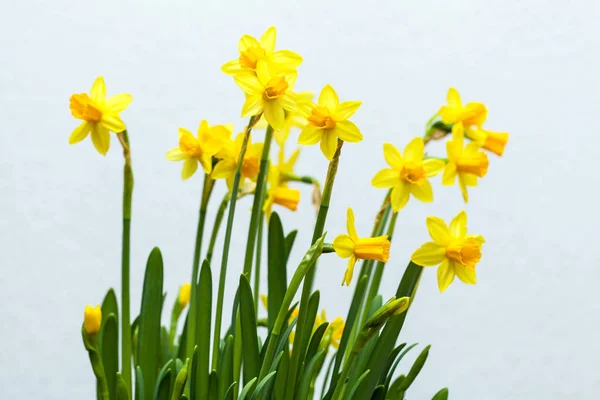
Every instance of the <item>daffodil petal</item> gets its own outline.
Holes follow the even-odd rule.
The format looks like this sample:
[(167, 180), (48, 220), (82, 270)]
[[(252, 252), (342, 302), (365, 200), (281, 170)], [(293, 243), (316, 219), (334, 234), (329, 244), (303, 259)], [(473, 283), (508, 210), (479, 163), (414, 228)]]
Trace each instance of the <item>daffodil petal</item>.
[(262, 96), (258, 95), (253, 95), (251, 96), (247, 96), (246, 100), (242, 108), (242, 117), (246, 117), (256, 115), (263, 111), (263, 101)]
[(227, 178), (235, 174), (236, 166), (234, 162), (227, 160), (220, 160), (215, 166), (212, 172), (211, 177), (214, 179), (218, 179)]
[(447, 93), (447, 104), (453, 107), (462, 107), (462, 104), (460, 96), (458, 91), (453, 87), (450, 87)]
[(275, 101), (265, 101), (263, 106), (264, 110), (263, 110), (265, 118), (272, 127), (277, 130), (282, 129), (285, 125), (285, 113), (283, 108)]
[(226, 63), (221, 66), (221, 71), (228, 75), (232, 75), (234, 76), (241, 73), (244, 69), (245, 68), (242, 68), (239, 62), (239, 59), (235, 59)]
[(450, 186), (454, 184), (457, 173), (456, 163), (450, 162), (445, 166), (442, 178), (442, 184), (446, 186)]
[(331, 85), (326, 85), (322, 90), (319, 96), (318, 103), (320, 105), (328, 108), (331, 113), (335, 111), (339, 104), (339, 99), (337, 94)]
[(358, 238), (358, 237), (355, 226), (355, 219), (354, 214), (352, 208), (348, 207), (347, 212), (347, 230), (351, 238), (355, 240), (359, 239)]
[(423, 202), (433, 202), (433, 192), (432, 187), (430, 181), (424, 180), (418, 184), (411, 184), (410, 187), (411, 192), (414, 197)]
[(106, 100), (105, 105), (106, 109), (111, 113), (118, 113), (124, 111), (132, 101), (132, 96), (129, 94), (119, 94), (114, 96), (113, 96)]
[(346, 142), (355, 143), (362, 141), (363, 136), (357, 126), (353, 122), (349, 121), (341, 121), (336, 123), (335, 132), (338, 137)]
[(424, 167), (426, 177), (432, 177), (438, 174), (443, 171), (446, 164), (443, 160), (435, 159), (426, 159), (422, 161), (423, 169)]
[(485, 238), (484, 240), (483, 236), (475, 234), (469, 234), (471, 235), (467, 235), (466, 238), (471, 238), (477, 242), (480, 246), (484, 244), (485, 242)]
[(277, 103), (278, 102), (280, 107), (284, 109), (289, 111), (293, 111), (296, 110), (296, 101), (292, 93), (287, 93), (287, 91), (284, 95), (277, 99)]
[(331, 160), (335, 154), (337, 147), (338, 140), (337, 136), (334, 131), (326, 130), (323, 133), (320, 144), (320, 147), (323, 153), (328, 160)]
[[(278, 50), (273, 53), (272, 58), (275, 63), (283, 69), (291, 68), (295, 68), (301, 64), (303, 60), (301, 56), (296, 53), (292, 51), (286, 50)], [(312, 93), (311, 96), (312, 99)]]
[(316, 128), (309, 124), (307, 124), (302, 130), (300, 134), (298, 139), (298, 143), (302, 145), (314, 145), (320, 141), (323, 134), (323, 130)]
[(245, 34), (247, 35), (243, 35), (238, 44), (238, 51), (241, 53), (251, 47), (256, 47), (256, 48), (260, 47), (260, 43), (253, 37), (249, 35)]
[(392, 144), (388, 143), (384, 143), (383, 148), (384, 157), (389, 166), (395, 169), (400, 170), (403, 165), (403, 159), (401, 154), (399, 150)]
[(426, 218), (426, 223), (430, 236), (435, 243), (440, 246), (445, 246), (451, 241), (450, 231), (445, 221), (440, 218), (432, 216)]
[(191, 177), (196, 171), (198, 166), (198, 162), (196, 159), (192, 158), (187, 158), (184, 162), (181, 175), (183, 180), (185, 180)]
[(474, 269), (468, 268), (458, 263), (454, 263), (454, 267), (456, 276), (464, 283), (467, 284), (476, 284), (476, 273)]
[(336, 237), (333, 242), (333, 247), (337, 255), (342, 258), (347, 258), (354, 254), (354, 242), (352, 238), (348, 235), (343, 234)]
[(235, 76), (234, 79), (237, 85), (241, 88), (243, 92), (249, 95), (249, 96), (262, 95), (264, 88), (257, 77), (252, 74), (241, 74)]
[(403, 181), (399, 182), (392, 190), (391, 197), (391, 205), (394, 212), (400, 211), (407, 203), (409, 199), (410, 193), (410, 185)]
[(106, 97), (106, 88), (105, 84), (104, 79), (102, 76), (98, 76), (100, 77), (97, 77), (90, 91), (90, 96), (95, 102), (99, 103), (103, 103)]
[(94, 145), (98, 152), (103, 155), (106, 155), (110, 145), (110, 134), (108, 129), (104, 126), (100, 124), (92, 124), (91, 134), (91, 138)]
[(354, 267), (356, 263), (357, 259), (354, 255), (352, 255), (349, 260), (347, 269), (345, 273), (343, 282), (341, 283), (344, 284), (344, 282), (346, 286), (349, 286), (352, 280)]
[(347, 101), (340, 103), (333, 113), (333, 116), (336, 121), (341, 121), (346, 120), (352, 116), (358, 109), (361, 106), (362, 102), (358, 101)]
[(204, 172), (209, 175), (211, 174), (212, 170), (212, 157), (207, 154), (203, 154), (198, 160), (202, 167)]
[(460, 174), (458, 177), (458, 182), (462, 195), (463, 199), (465, 203), (468, 203), (468, 198), (469, 200), (467, 186), (463, 178), (467, 174)]
[(393, 187), (399, 183), (400, 179), (400, 175), (399, 171), (390, 168), (386, 168), (379, 171), (374, 177), (371, 182), (374, 187), (379, 188), (389, 188)]
[(446, 248), (437, 244), (433, 242), (427, 242), (414, 252), (411, 257), (411, 261), (421, 266), (434, 266), (438, 265), (443, 262), (446, 258)]
[(113, 132), (118, 133), (122, 132), (127, 128), (123, 122), (120, 117), (116, 114), (103, 113), (101, 120), (99, 125), (102, 125), (109, 130)]
[(406, 147), (404, 151), (404, 160), (416, 163), (420, 163), (423, 158), (424, 154), (424, 143), (422, 138), (418, 137), (412, 139)]
[(458, 239), (462, 239), (466, 237), (467, 231), (467, 213), (463, 210), (454, 217), (450, 223), (449, 229), (451, 236)]
[(180, 161), (186, 159), (188, 156), (179, 149), (181, 148), (173, 148), (166, 153), (166, 156), (167, 160), (172, 161)]
[(274, 51), (276, 40), (276, 29), (274, 26), (270, 26), (261, 37), (259, 43), (260, 41), (260, 45), (267, 53), (271, 53)]
[(91, 124), (86, 121), (84, 121), (74, 130), (69, 138), (69, 142), (70, 144), (74, 144), (79, 142), (86, 138), (91, 130)]
[(454, 280), (455, 272), (454, 263), (446, 259), (439, 265), (437, 272), (438, 286), (441, 293), (444, 292), (453, 281)]

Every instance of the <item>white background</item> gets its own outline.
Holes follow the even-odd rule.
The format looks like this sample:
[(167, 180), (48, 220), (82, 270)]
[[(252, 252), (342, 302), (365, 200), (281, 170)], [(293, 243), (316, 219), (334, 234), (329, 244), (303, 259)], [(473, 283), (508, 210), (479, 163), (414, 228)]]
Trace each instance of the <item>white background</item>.
[[(345, 208), (354, 207), (359, 233), (367, 236), (384, 192), (370, 186), (371, 177), (383, 166), (382, 143), (387, 140), (402, 148), (414, 136), (421, 135), (425, 121), (443, 104), (448, 86), (457, 86), (465, 100), (480, 100), (489, 107), (488, 129), (510, 131), (511, 137), (504, 158), (492, 156), (489, 172), (464, 206), (457, 187), (441, 187), (439, 177), (434, 179), (435, 202), (427, 206), (412, 199), (399, 216), (394, 244), (382, 287), (384, 297), (392, 296), (411, 252), (428, 238), (424, 217), (434, 214), (449, 219), (464, 207), (469, 213), (469, 229), (487, 238), (476, 287), (455, 282), (443, 296), (438, 292), (434, 269), (427, 269), (400, 340), (432, 345), (429, 361), (408, 395), (412, 399), (429, 399), (440, 387), (449, 386), (452, 399), (593, 399), (600, 389), (598, 372), (600, 312), (597, 288), (600, 277), (598, 194), (599, 29), (600, 9), (596, 1), (474, 1), (288, 2), (122, 2), (0, 2), (0, 173), (0, 398), (94, 398), (94, 379), (79, 335), (84, 304), (101, 302), (108, 287), (120, 287), (120, 263), (122, 156), (115, 138), (107, 158), (99, 155), (88, 140), (70, 147), (67, 138), (78, 123), (70, 115), (68, 106), (71, 93), (88, 91), (96, 75), (105, 75), (109, 94), (131, 92), (135, 100), (122, 115), (131, 133), (135, 179), (132, 249), (132, 315), (137, 315), (145, 260), (153, 245), (161, 246), (166, 264), (166, 287), (171, 305), (177, 286), (189, 279), (201, 183), (200, 175), (182, 183), (179, 164), (165, 161), (165, 152), (176, 145), (178, 126), (195, 129), (202, 118), (214, 123), (234, 122), (241, 129), (242, 91), (218, 68), (237, 55), (237, 42), (244, 32), (259, 36), (270, 24), (278, 27), (278, 49), (293, 49), (304, 57), (296, 89), (317, 91), (330, 82), (343, 99), (365, 102), (353, 119), (364, 132), (364, 143), (345, 145), (327, 226), (330, 237), (345, 231)], [(345, 315), (353, 289), (340, 286), (346, 262), (330, 255), (320, 266), (316, 283), (329, 316)], [(239, 203), (232, 247), (225, 318), (241, 266), (251, 200)], [(310, 241), (313, 214), (309, 188), (305, 188), (298, 213), (281, 212), (286, 230), (302, 225), (291, 261), (297, 262)], [(297, 168), (323, 180), (327, 163), (317, 147), (303, 149)], [(224, 187), (221, 183), (208, 217), (210, 222)], [(416, 351), (400, 367), (407, 371)]]

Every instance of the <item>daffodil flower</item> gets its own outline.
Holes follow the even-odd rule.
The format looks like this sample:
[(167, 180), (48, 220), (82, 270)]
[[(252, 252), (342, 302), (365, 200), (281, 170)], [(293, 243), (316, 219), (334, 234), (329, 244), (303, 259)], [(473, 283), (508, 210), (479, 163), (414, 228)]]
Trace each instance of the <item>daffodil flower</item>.
[(281, 71), (288, 70), (295, 70), (302, 62), (302, 57), (294, 52), (287, 50), (281, 50), (275, 51), (276, 33), (275, 27), (271, 27), (261, 36), (260, 41), (249, 35), (245, 35), (240, 39), (238, 47), (240, 54), (239, 58), (230, 61), (226, 63), (221, 67), (222, 71), (229, 75), (236, 76), (242, 74), (255, 73), (257, 69), (257, 65), (259, 61), (264, 61), (269, 63), (275, 68)]
[(259, 60), (256, 69), (256, 74), (243, 74), (235, 76), (235, 81), (246, 95), (246, 101), (242, 108), (242, 117), (256, 116), (263, 113), (266, 120), (275, 130), (280, 130), (285, 128), (285, 111), (294, 111), (296, 108), (296, 101), (293, 89), (297, 76), (296, 71), (277, 72), (270, 68), (265, 61)]
[[(214, 179), (226, 179), (227, 185), (230, 190), (232, 189), (239, 156), (241, 150), (244, 137), (244, 133), (239, 133), (233, 141), (227, 141), (223, 147), (215, 156), (220, 159), (213, 169), (211, 176)], [(240, 188), (244, 183), (245, 178), (256, 182), (260, 167), (260, 159), (262, 151), (263, 143), (252, 143), (252, 137), (250, 137), (248, 143), (246, 152), (243, 161), (241, 169), (241, 175)]]
[(69, 144), (74, 144), (79, 142), (86, 138), (90, 132), (92, 141), (95, 147), (100, 154), (105, 155), (109, 149), (110, 143), (110, 132), (120, 133), (127, 128), (121, 119), (119, 113), (125, 110), (132, 100), (131, 94), (118, 94), (107, 99), (104, 79), (100, 76), (95, 81), (90, 91), (90, 95), (85, 93), (73, 94), (70, 99), (70, 108), (71, 112), (74, 117), (83, 121), (72, 133), (69, 139)]
[(463, 105), (458, 91), (454, 88), (450, 88), (447, 94), (447, 105), (441, 107), (438, 113), (444, 123), (450, 125), (458, 122), (462, 122), (464, 126), (481, 126), (487, 117), (487, 109), (484, 104), (477, 102), (471, 102), (464, 106)]
[[(302, 129), (307, 124), (307, 120), (304, 114), (300, 110), (299, 105), (295, 111), (285, 111), (285, 122), (283, 128), (279, 130), (274, 130), (274, 138), (276, 143), (282, 148), (283, 148), (291, 132), (292, 128)], [(314, 96), (312, 92), (303, 92), (295, 93), (295, 98), (298, 105), (304, 104), (312, 102)], [(255, 125), (255, 129), (267, 128), (268, 124), (264, 117), (261, 117), (260, 121)]]
[(84, 312), (84, 328), (86, 332), (90, 335), (95, 335), (100, 331), (102, 319), (102, 311), (100, 305), (93, 307), (90, 305), (86, 305)]
[(468, 194), (467, 187), (477, 186), (478, 182), (478, 177), (485, 177), (489, 164), (487, 155), (481, 151), (479, 145), (475, 142), (471, 142), (463, 148), (464, 142), (464, 131), (461, 122), (452, 126), (453, 138), (446, 143), (447, 147), (448, 162), (445, 167), (442, 179), (442, 184), (448, 186), (453, 185), (457, 177), (464, 201), (468, 203)]
[(305, 114), (308, 122), (301, 132), (297, 143), (303, 145), (313, 145), (320, 142), (320, 147), (323, 153), (328, 160), (332, 159), (336, 151), (338, 142), (338, 138), (344, 141), (356, 143), (362, 140), (363, 136), (357, 126), (352, 122), (348, 120), (357, 110), (362, 103), (358, 101), (346, 101), (341, 103), (337, 94), (331, 85), (326, 85), (322, 90), (319, 96), (318, 104), (311, 103), (299, 104), (299, 108), (301, 108)]
[(372, 238), (359, 238), (356, 231), (353, 209), (348, 208), (347, 213), (347, 227), (348, 235), (344, 234), (338, 235), (333, 242), (333, 247), (336, 253), (342, 258), (349, 258), (348, 266), (341, 285), (349, 285), (352, 279), (355, 264), (358, 259), (369, 260), (375, 260), (383, 262), (387, 262), (390, 254), (390, 242), (387, 235), (380, 236)]
[(496, 132), (477, 127), (465, 127), (465, 135), (476, 143), (480, 147), (492, 152), (499, 156), (503, 155), (505, 147), (509, 138), (509, 134), (506, 132)]
[(372, 180), (372, 185), (378, 188), (392, 188), (391, 197), (391, 205), (394, 212), (401, 210), (407, 203), (411, 194), (420, 201), (429, 202), (433, 201), (433, 194), (432, 187), (427, 178), (437, 175), (443, 170), (445, 163), (443, 160), (435, 159), (423, 159), (424, 155), (424, 141), (420, 138), (415, 138), (408, 144), (404, 150), (404, 156), (394, 145), (387, 143), (384, 144), (384, 157), (390, 168), (386, 168), (378, 172)]
[(184, 161), (182, 172), (182, 179), (186, 180), (195, 173), (199, 163), (206, 174), (210, 174), (212, 170), (212, 157), (220, 151), (228, 140), (230, 141), (231, 133), (230, 129), (223, 125), (218, 125), (210, 127), (207, 121), (202, 120), (198, 129), (196, 138), (189, 130), (182, 128), (179, 129), (179, 147), (172, 149), (166, 154), (166, 158), (171, 161)]
[(443, 220), (437, 217), (427, 217), (427, 224), (429, 233), (433, 241), (424, 244), (412, 254), (411, 261), (425, 267), (439, 265), (437, 272), (438, 284), (440, 292), (444, 292), (452, 282), (456, 275), (463, 282), (467, 284), (476, 284), (476, 278), (475, 266), (481, 260), (481, 249), (485, 239), (479, 235), (467, 235), (467, 214), (462, 210), (451, 222), (449, 228)]
[(276, 166), (271, 166), (269, 169), (268, 180), (269, 186), (263, 210), (268, 217), (270, 216), (273, 203), (274, 204), (278, 204), (292, 211), (296, 211), (300, 198), (300, 190), (290, 188), (280, 179), (280, 169)]

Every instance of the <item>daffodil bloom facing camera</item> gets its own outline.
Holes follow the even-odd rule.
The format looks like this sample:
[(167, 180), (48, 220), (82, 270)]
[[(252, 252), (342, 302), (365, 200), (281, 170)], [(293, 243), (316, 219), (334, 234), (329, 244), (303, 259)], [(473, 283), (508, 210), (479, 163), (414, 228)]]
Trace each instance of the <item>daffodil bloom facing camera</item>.
[(291, 71), (279, 72), (264, 61), (259, 60), (256, 69), (256, 74), (241, 74), (235, 76), (235, 81), (239, 87), (243, 90), (246, 96), (246, 100), (242, 108), (242, 117), (256, 116), (262, 113), (268, 124), (272, 126), (275, 130), (281, 130), (285, 128), (285, 111), (294, 111), (296, 108), (296, 101), (293, 89), (297, 76), (296, 71)]
[(257, 69), (257, 65), (259, 61), (264, 61), (269, 63), (275, 68), (282, 71), (287, 70), (295, 70), (302, 62), (302, 57), (294, 52), (287, 50), (281, 50), (275, 51), (276, 35), (276, 27), (271, 27), (261, 36), (260, 41), (249, 35), (245, 35), (240, 39), (238, 47), (240, 54), (239, 58), (229, 61), (221, 67), (222, 71), (229, 75), (236, 76), (240, 74), (251, 73), (255, 73)]
[(218, 153), (230, 139), (231, 135), (231, 131), (225, 126), (221, 125), (210, 127), (207, 121), (202, 120), (198, 129), (196, 138), (189, 130), (182, 128), (179, 129), (179, 147), (170, 150), (166, 155), (167, 159), (173, 161), (184, 161), (182, 172), (182, 179), (186, 180), (195, 173), (199, 163), (206, 174), (210, 174), (212, 170), (212, 156)]
[(380, 236), (372, 238), (359, 238), (356, 231), (353, 209), (348, 208), (347, 213), (347, 228), (348, 234), (342, 234), (337, 236), (333, 242), (333, 247), (336, 253), (342, 258), (349, 258), (348, 266), (343, 279), (342, 284), (349, 285), (352, 279), (355, 264), (358, 259), (369, 260), (375, 260), (383, 262), (387, 262), (390, 254), (390, 242), (387, 235)]
[[(213, 169), (211, 176), (214, 179), (226, 179), (227, 185), (230, 190), (233, 186), (233, 182), (235, 177), (235, 173), (244, 138), (244, 133), (239, 133), (233, 141), (226, 141), (222, 150), (218, 152), (216, 156), (220, 159)], [(250, 136), (248, 143), (247, 149), (244, 157), (241, 169), (241, 175), (240, 188), (244, 183), (245, 178), (255, 181), (259, 172), (260, 166), (260, 157), (262, 152), (263, 142), (253, 143)]]
[(478, 177), (482, 177), (486, 175), (489, 164), (487, 156), (484, 152), (480, 151), (480, 147), (476, 142), (472, 142), (463, 148), (464, 144), (464, 131), (461, 123), (456, 123), (452, 129), (453, 139), (446, 142), (448, 161), (445, 167), (442, 179), (442, 184), (448, 186), (453, 185), (457, 177), (464, 201), (468, 203), (468, 194), (467, 187), (477, 186), (478, 182)]
[[(297, 105), (296, 111), (285, 111), (285, 120), (284, 127), (279, 130), (275, 130), (273, 136), (277, 144), (282, 148), (283, 148), (291, 132), (292, 128), (302, 129), (307, 123), (306, 117), (300, 110), (303, 104), (311, 103), (314, 96), (312, 92), (306, 91), (295, 93), (295, 97)], [(260, 120), (255, 126), (255, 129), (267, 128), (268, 124), (262, 116)]]
[(86, 305), (84, 312), (84, 328), (86, 332), (90, 335), (95, 335), (100, 331), (102, 319), (102, 313), (100, 305), (93, 307), (90, 305)]
[(313, 145), (320, 142), (320, 146), (323, 153), (328, 160), (332, 159), (336, 151), (338, 143), (338, 139), (348, 142), (358, 143), (364, 138), (356, 125), (348, 119), (355, 113), (362, 103), (358, 101), (346, 101), (341, 103), (337, 94), (331, 85), (326, 85), (322, 90), (319, 96), (318, 104), (310, 103), (299, 104), (307, 118), (307, 124), (302, 130), (298, 139), (298, 143), (302, 145)]
[(100, 154), (105, 155), (110, 147), (110, 132), (120, 133), (127, 128), (121, 119), (119, 114), (126, 109), (132, 99), (131, 94), (118, 94), (107, 99), (104, 79), (100, 76), (95, 81), (90, 91), (90, 95), (85, 93), (73, 94), (70, 99), (70, 108), (71, 112), (74, 117), (83, 121), (72, 133), (69, 139), (70, 144), (78, 143), (84, 139), (91, 133), (91, 139), (96, 149)]
[(450, 88), (447, 94), (447, 105), (441, 107), (438, 113), (444, 123), (449, 125), (461, 122), (465, 126), (481, 126), (487, 117), (487, 108), (483, 103), (477, 102), (471, 102), (463, 106), (459, 93), (455, 88)]
[(438, 159), (423, 159), (424, 155), (424, 141), (420, 138), (415, 138), (408, 144), (404, 150), (404, 156), (394, 145), (387, 143), (384, 144), (384, 157), (390, 168), (386, 168), (378, 172), (372, 180), (372, 185), (378, 188), (392, 188), (391, 197), (391, 206), (394, 212), (401, 210), (407, 203), (411, 194), (420, 201), (429, 202), (433, 201), (433, 193), (431, 185), (427, 178), (437, 175), (444, 169), (445, 161)]
[(451, 222), (449, 228), (443, 220), (437, 217), (427, 217), (427, 224), (429, 233), (433, 241), (424, 244), (412, 254), (411, 261), (425, 267), (439, 265), (437, 272), (438, 284), (440, 292), (444, 292), (456, 276), (463, 282), (467, 284), (476, 284), (476, 278), (475, 268), (481, 257), (481, 249), (485, 239), (479, 235), (467, 235), (467, 214), (462, 210)]

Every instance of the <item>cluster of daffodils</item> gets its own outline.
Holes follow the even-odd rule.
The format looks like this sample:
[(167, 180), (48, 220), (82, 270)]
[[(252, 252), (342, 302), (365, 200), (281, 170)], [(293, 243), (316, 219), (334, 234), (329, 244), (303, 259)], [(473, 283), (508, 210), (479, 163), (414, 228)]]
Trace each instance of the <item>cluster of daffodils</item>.
[[(482, 102), (463, 103), (456, 89), (448, 90), (447, 101), (427, 123), (424, 135), (411, 139), (402, 152), (392, 143), (383, 143), (383, 157), (388, 166), (373, 175), (372, 186), (385, 190), (370, 236), (358, 236), (353, 209), (347, 208), (347, 232), (326, 243), (325, 226), (343, 143), (360, 143), (364, 135), (351, 119), (361, 106), (361, 101), (341, 100), (331, 84), (322, 88), (315, 102), (312, 92), (294, 90), (302, 57), (290, 50), (276, 50), (276, 30), (272, 26), (258, 39), (245, 34), (238, 44), (239, 56), (220, 67), (244, 93), (241, 115), (249, 120), (238, 132), (231, 123), (212, 124), (202, 119), (196, 132), (180, 126), (177, 146), (166, 153), (167, 160), (182, 162), (181, 179), (204, 176), (190, 282), (181, 286), (173, 304), (169, 327), (161, 325), (164, 265), (159, 248), (153, 249), (147, 261), (140, 312), (132, 323), (129, 298), (130, 266), (129, 256), (133, 179), (129, 133), (120, 115), (133, 99), (128, 93), (107, 97), (104, 78), (97, 78), (89, 93), (74, 94), (69, 101), (72, 115), (81, 121), (68, 140), (73, 145), (90, 135), (95, 149), (104, 156), (109, 149), (112, 131), (125, 151), (121, 307), (112, 288), (101, 305), (85, 307), (82, 336), (97, 382), (97, 398), (104, 400), (157, 399), (316, 399), (315, 382), (323, 370), (324, 377), (319, 399), (403, 398), (425, 362), (430, 347), (424, 348), (407, 375), (394, 375), (399, 361), (414, 346), (395, 346), (424, 267), (437, 266), (438, 289), (443, 293), (456, 278), (467, 284), (476, 284), (476, 267), (482, 256), (483, 236), (467, 233), (467, 214), (462, 210), (448, 224), (434, 215), (425, 219), (431, 239), (413, 253), (394, 294), (380, 295), (380, 283), (391, 253), (391, 239), (399, 213), (405, 210), (411, 197), (426, 203), (434, 201), (433, 178), (440, 174), (443, 186), (459, 185), (464, 201), (468, 203), (468, 190), (486, 175), (489, 165), (488, 152), (502, 156), (509, 134), (484, 129), (488, 111)], [(344, 274), (340, 272), (342, 286), (355, 286), (347, 316), (328, 320), (324, 309), (318, 314), (320, 294), (313, 286), (317, 261), (330, 252), (349, 260)], [(285, 232), (276, 209), (296, 211), (301, 200), (301, 184), (312, 186), (312, 201), (318, 210), (311, 245), (295, 269), (287, 267), (297, 231)], [(235, 296), (224, 296), (236, 202), (247, 195), (253, 198), (245, 255)], [(315, 177), (294, 171), (301, 150), (297, 146), (288, 157), (286, 147), (291, 141), (307, 147), (318, 144), (329, 165), (323, 186)], [(203, 240), (210, 199), (218, 182), (228, 189), (216, 213), (209, 241)], [(425, 152), (428, 142), (446, 139), (446, 154), (439, 157)], [(227, 211), (222, 258), (212, 255)], [(232, 300), (230, 326), (222, 326), (226, 298)], [(448, 389), (441, 389), (433, 398), (448, 399)], [(260, 279), (262, 266), (268, 268), (266, 286)], [(268, 314), (264, 319), (258, 311), (259, 298)], [(262, 255), (264, 227), (268, 252)], [(400, 276), (395, 261), (390, 277)], [(271, 157), (273, 141), (277, 147), (277, 157)], [(354, 267), (361, 261), (357, 280)], [(251, 133), (264, 128), (264, 136)], [(323, 368), (329, 356), (329, 368)]]

